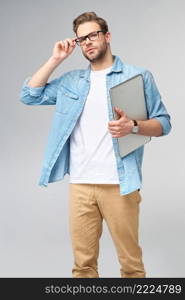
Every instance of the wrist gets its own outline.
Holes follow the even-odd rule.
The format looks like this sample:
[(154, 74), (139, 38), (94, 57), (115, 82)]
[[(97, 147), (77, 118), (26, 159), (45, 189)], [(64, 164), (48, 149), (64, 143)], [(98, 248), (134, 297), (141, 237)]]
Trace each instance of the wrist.
[(52, 56), (51, 56), (48, 61), (50, 63), (54, 66), (58, 66), (63, 60), (62, 58), (62, 60), (54, 57)]
[(132, 126), (131, 133), (136, 134), (139, 132), (139, 126), (138, 121), (134, 120), (132, 120), (133, 125)]
[(130, 120), (130, 133), (132, 133), (132, 131), (134, 124), (133, 120)]

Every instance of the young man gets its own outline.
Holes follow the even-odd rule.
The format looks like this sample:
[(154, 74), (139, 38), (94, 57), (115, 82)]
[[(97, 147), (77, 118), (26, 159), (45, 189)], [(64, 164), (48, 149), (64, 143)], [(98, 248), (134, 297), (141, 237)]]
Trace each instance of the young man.
[[(70, 174), (70, 229), (74, 258), (74, 265), (72, 271), (72, 277), (99, 277), (97, 263), (99, 251), (99, 242), (102, 232), (102, 220), (106, 221), (116, 248), (118, 257), (121, 267), (121, 277), (146, 277), (146, 273), (142, 259), (142, 250), (139, 244), (138, 234), (139, 222), (139, 206), (142, 199), (140, 192), (142, 178), (141, 169), (144, 146), (140, 147), (124, 157), (120, 157), (117, 138), (133, 133), (149, 136), (160, 136), (167, 135), (171, 130), (170, 117), (163, 103), (151, 73), (145, 69), (123, 63), (118, 56), (112, 55), (110, 45), (111, 36), (106, 21), (98, 16), (93, 12), (87, 12), (77, 17), (73, 22), (73, 28), (77, 38), (73, 39), (69, 38), (56, 42), (52, 55), (48, 60), (33, 76), (26, 79), (21, 90), (21, 102), (30, 105), (52, 105), (56, 104), (56, 108), (45, 154), (42, 172), (39, 184), (45, 186), (52, 182), (63, 179), (66, 173)], [(121, 109), (116, 109), (120, 119), (113, 120), (113, 114), (111, 109), (109, 89), (114, 86), (136, 75), (143, 74), (148, 117), (146, 121), (132, 120)], [(87, 69), (75, 70), (65, 73), (60, 77), (46, 83), (49, 77), (56, 67), (60, 65), (74, 50), (77, 43), (80, 47), (83, 55), (90, 63)]]

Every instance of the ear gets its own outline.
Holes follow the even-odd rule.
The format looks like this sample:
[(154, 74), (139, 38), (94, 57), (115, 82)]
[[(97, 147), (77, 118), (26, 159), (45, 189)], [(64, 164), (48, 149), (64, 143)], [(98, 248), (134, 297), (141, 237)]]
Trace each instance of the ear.
[(111, 39), (111, 33), (110, 32), (106, 32), (105, 37), (107, 42), (109, 43)]

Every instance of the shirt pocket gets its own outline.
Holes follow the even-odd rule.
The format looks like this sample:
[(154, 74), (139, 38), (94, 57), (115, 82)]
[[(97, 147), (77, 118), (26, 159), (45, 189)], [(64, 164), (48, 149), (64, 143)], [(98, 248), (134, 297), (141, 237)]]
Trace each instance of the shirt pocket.
[(58, 91), (56, 105), (56, 111), (63, 114), (67, 114), (72, 109), (75, 104), (76, 106), (78, 99), (79, 101), (79, 96), (72, 91), (69, 90), (63, 87), (60, 87)]

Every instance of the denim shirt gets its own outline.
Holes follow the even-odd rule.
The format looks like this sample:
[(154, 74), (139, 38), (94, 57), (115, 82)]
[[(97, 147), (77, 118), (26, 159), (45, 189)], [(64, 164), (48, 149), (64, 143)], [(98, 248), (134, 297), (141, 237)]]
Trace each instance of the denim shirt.
[[(40, 87), (32, 88), (27, 84), (31, 77), (26, 78), (23, 84), (20, 94), (20, 101), (28, 105), (56, 105), (52, 122), (44, 155), (43, 164), (40, 179), (38, 183), (39, 185), (47, 187), (49, 183), (64, 179), (65, 174), (69, 174), (70, 136), (81, 114), (90, 89), (90, 75), (91, 67), (90, 63), (86, 69), (79, 69), (70, 71)], [(170, 117), (163, 103), (151, 72), (143, 68), (124, 63), (121, 60), (118, 56), (113, 55), (114, 61), (111, 70), (106, 76), (107, 96), (108, 114), (109, 120), (113, 120), (113, 115), (109, 91), (110, 88), (138, 74), (142, 74), (144, 83), (144, 89), (147, 112), (147, 119), (155, 118), (160, 121), (163, 130), (162, 135), (167, 135), (171, 129)], [(112, 138), (113, 149), (115, 154), (118, 175), (119, 179), (120, 195), (124, 195), (132, 192), (142, 187), (142, 163), (144, 150), (144, 146), (141, 146), (124, 157), (119, 156), (118, 138)]]

